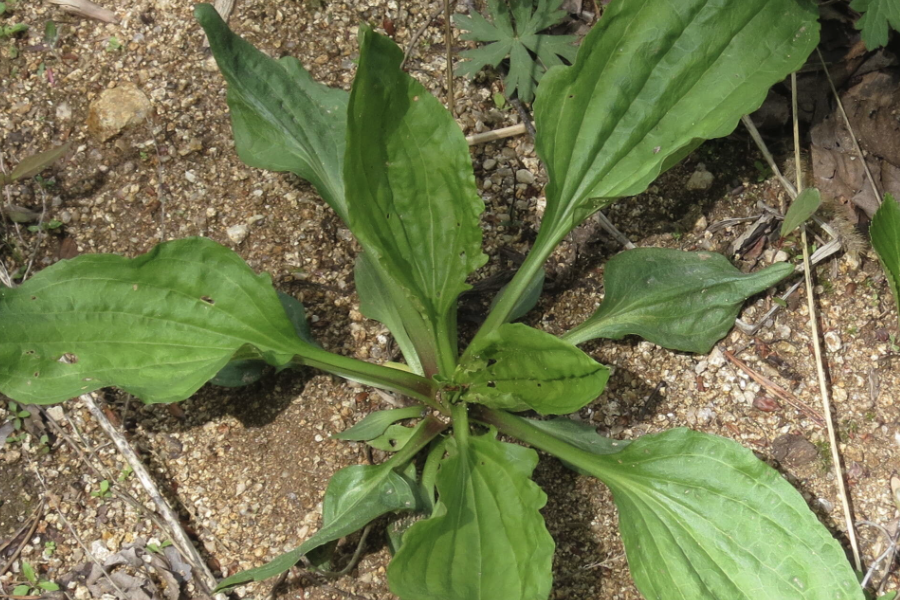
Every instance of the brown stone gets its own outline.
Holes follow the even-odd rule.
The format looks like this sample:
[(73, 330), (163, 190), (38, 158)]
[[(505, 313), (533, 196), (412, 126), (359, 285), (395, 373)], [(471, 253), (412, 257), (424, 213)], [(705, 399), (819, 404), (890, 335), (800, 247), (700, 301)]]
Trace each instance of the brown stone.
[(98, 98), (91, 103), (87, 123), (90, 133), (102, 141), (106, 141), (117, 135), (126, 129), (140, 124), (146, 120), (152, 111), (152, 106), (147, 96), (132, 83), (126, 83), (114, 88), (103, 91)]

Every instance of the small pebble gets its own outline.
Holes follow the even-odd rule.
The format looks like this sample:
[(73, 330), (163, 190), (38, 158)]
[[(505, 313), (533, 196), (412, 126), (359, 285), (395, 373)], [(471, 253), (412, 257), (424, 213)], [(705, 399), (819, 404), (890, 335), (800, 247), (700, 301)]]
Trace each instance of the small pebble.
[(530, 171), (526, 169), (520, 169), (516, 171), (516, 179), (518, 183), (529, 184), (534, 183), (535, 179), (534, 174)]
[(493, 170), (497, 165), (497, 161), (494, 159), (488, 159), (483, 162), (483, 167), (485, 171)]
[(704, 165), (700, 165), (696, 171), (692, 174), (686, 184), (686, 190), (708, 190), (712, 185), (714, 181), (714, 175), (705, 169)]
[(249, 233), (249, 229), (247, 225), (243, 224), (238, 224), (227, 228), (226, 233), (227, 237), (235, 244), (240, 244), (245, 240)]
[(836, 352), (840, 350), (842, 346), (842, 342), (840, 337), (835, 331), (831, 331), (826, 333), (824, 337), (825, 341), (825, 345), (830, 352)]

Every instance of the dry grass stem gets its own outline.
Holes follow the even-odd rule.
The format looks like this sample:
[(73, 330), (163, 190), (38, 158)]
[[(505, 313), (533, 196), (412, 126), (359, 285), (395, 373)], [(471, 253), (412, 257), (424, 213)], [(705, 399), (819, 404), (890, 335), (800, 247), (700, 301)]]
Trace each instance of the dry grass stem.
[[(803, 253), (809, 320), (821, 398), (828, 431), (833, 466), (856, 570), (862, 572), (862, 565), (849, 497), (844, 478), (840, 453), (833, 421), (829, 387), (826, 379), (824, 362), (816, 314), (815, 295), (812, 279), (807, 235), (805, 225), (801, 225), (801, 240)], [(796, 164), (796, 184), (798, 193), (802, 192), (802, 166), (800, 154), (799, 125), (797, 97), (796, 72), (791, 74), (795, 160)]]

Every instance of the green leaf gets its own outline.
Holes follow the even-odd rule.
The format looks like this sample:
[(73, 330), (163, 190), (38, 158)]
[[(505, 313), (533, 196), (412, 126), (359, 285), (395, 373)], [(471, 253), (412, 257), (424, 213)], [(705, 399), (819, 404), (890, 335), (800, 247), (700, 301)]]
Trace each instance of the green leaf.
[(208, 36), (210, 47), (222, 73), (228, 83), (228, 103), (230, 108), (236, 149), (241, 159), (250, 166), (275, 171), (289, 171), (310, 182), (344, 222), (349, 222), (342, 178), (348, 96), (345, 91), (328, 87), (314, 81), (295, 58), (272, 59), (232, 32), (210, 4), (197, 4), (194, 15)]
[(782, 476), (740, 445), (723, 438), (682, 429), (640, 437), (618, 454), (593, 457), (580, 465), (609, 485), (620, 514), (620, 527), (631, 572), (638, 587), (646, 598), (732, 600), (862, 600), (862, 591), (840, 545), (818, 521), (798, 493)]
[(278, 557), (263, 566), (237, 573), (220, 582), (215, 591), (219, 592), (252, 581), (260, 581), (287, 571), (306, 554), (331, 542), (335, 541), (360, 529), (375, 519), (390, 512), (405, 510), (421, 510), (422, 502), (419, 486), (416, 482), (398, 471), (403, 469), (414, 455), (442, 430), (444, 426), (429, 417), (416, 428), (416, 439), (411, 441), (409, 451), (399, 453), (386, 462), (379, 465), (356, 465), (342, 469), (333, 476), (327, 488), (323, 505), (322, 528), (297, 548)]
[(563, 0), (537, 0), (536, 6), (534, 0), (510, 0), (509, 7), (504, 0), (489, 0), (487, 9), (493, 20), (493, 24), (476, 12), (467, 15), (454, 15), (454, 24), (468, 32), (461, 35), (461, 39), (489, 43), (485, 46), (463, 51), (460, 56), (468, 60), (457, 67), (456, 74), (473, 76), (488, 65), (496, 67), (509, 55), (509, 70), (505, 80), (506, 94), (511, 97), (514, 93), (523, 102), (533, 101), (535, 83), (540, 80), (547, 68), (563, 64), (561, 57), (570, 62), (574, 59), (577, 50), (573, 43), (576, 38), (572, 36), (541, 35), (537, 33), (560, 22), (566, 16), (566, 12), (559, 9)]
[(380, 516), (393, 511), (415, 508), (419, 502), (417, 484), (394, 471), (391, 465), (385, 463), (377, 466), (356, 465), (342, 469), (333, 476), (327, 488), (323, 508), (323, 526), (318, 532), (297, 548), (274, 559), (263, 566), (240, 572), (222, 581), (214, 591), (219, 592), (252, 581), (260, 581), (287, 571), (300, 560), (302, 556), (328, 543), (355, 532)]
[[(545, 271), (542, 267), (530, 282), (508, 316), (507, 321), (514, 321), (523, 317), (535, 307), (540, 298), (542, 292), (545, 279)], [(492, 310), (508, 286), (504, 286), (493, 299), (488, 312)]]
[(900, 30), (900, 5), (894, 0), (852, 0), (850, 8), (860, 13), (864, 13), (862, 17), (856, 22), (855, 27), (860, 31), (868, 51), (888, 44), (889, 27), (896, 31)]
[(36, 585), (38, 581), (36, 574), (31, 564), (27, 561), (22, 560), (21, 570), (23, 575), (32, 585)]
[(886, 276), (899, 311), (900, 311), (900, 207), (891, 194), (885, 194), (884, 200), (872, 219), (869, 231), (872, 244), (879, 258)]
[(895, 600), (897, 597), (898, 593), (897, 591), (893, 591), (885, 594), (881, 596), (879, 596), (877, 600)]
[(482, 253), (479, 216), (485, 207), (478, 195), (466, 140), (454, 119), (424, 87), (400, 69), (403, 53), (391, 40), (366, 27), (360, 28), (360, 62), (350, 99), (347, 152), (344, 171), (351, 227), (371, 257), (406, 294), (433, 330), (453, 331), (457, 296), (469, 287), (465, 282), (467, 275), (484, 264), (487, 257)]
[(793, 267), (786, 263), (775, 264), (755, 273), (743, 274), (722, 255), (706, 252), (688, 252), (658, 248), (640, 248), (620, 253), (607, 263), (604, 276), (605, 297), (598, 310), (585, 322), (562, 337), (575, 345), (596, 338), (620, 339), (627, 335), (638, 335), (665, 348), (690, 352), (705, 353), (730, 330), (743, 302), (748, 298), (776, 284), (793, 272)]
[(26, 596), (30, 595), (31, 586), (22, 584), (24, 585), (19, 585), (14, 588), (12, 594), (14, 596)]
[(783, 221), (780, 236), (784, 237), (808, 220), (814, 214), (821, 204), (821, 195), (817, 189), (811, 187), (803, 190), (793, 201)]
[(668, 0), (618, 1), (609, 4), (601, 20), (584, 39), (572, 67), (551, 69), (541, 81), (535, 104), (536, 149), (548, 168), (547, 205), (540, 234), (554, 243), (589, 215), (615, 199), (640, 193), (664, 170), (673, 165), (703, 140), (729, 135), (743, 114), (748, 114), (761, 105), (770, 87), (803, 64), (818, 42), (817, 6), (807, 0), (776, 1), (762, 0), (683, 0), (675, 3)]
[(38, 583), (38, 587), (46, 591), (50, 592), (57, 591), (60, 589), (59, 585), (53, 582), (47, 581), (42, 581)]
[[(264, 374), (268, 363), (263, 360), (240, 358), (233, 359), (210, 380), (212, 384), (224, 387), (241, 387), (252, 384), (260, 380)], [(287, 294), (277, 291), (279, 300), (298, 337), (312, 345), (316, 344), (311, 334), (303, 306), (298, 300)], [(281, 371), (285, 366), (278, 366), (275, 371)]]
[(453, 382), (465, 389), (461, 399), (491, 407), (519, 411), (531, 409), (541, 414), (564, 414), (574, 412), (595, 399), (602, 393), (608, 379), (609, 371), (573, 345), (545, 332), (520, 324), (506, 324), (473, 342), (460, 360)]
[(404, 448), (413, 435), (414, 431), (412, 428), (406, 426), (393, 424), (387, 427), (384, 433), (366, 442), (370, 447), (387, 452), (396, 452)]
[[(394, 286), (389, 285), (379, 272), (377, 267), (371, 260), (368, 253), (362, 252), (357, 258), (354, 271), (355, 283), (360, 302), (360, 311), (364, 316), (382, 323), (388, 328), (400, 348), (407, 363), (414, 373), (425, 374), (415, 345), (407, 331), (407, 321), (403, 316), (403, 312), (407, 314), (414, 310), (407, 297)], [(406, 307), (406, 310), (402, 312), (400, 307)]]
[[(615, 440), (601, 436), (596, 432), (595, 428), (585, 423), (575, 421), (565, 417), (560, 417), (545, 421), (530, 419), (526, 419), (530, 424), (544, 432), (585, 451), (600, 455), (617, 453), (631, 442), (624, 440)], [(565, 466), (583, 475), (591, 474), (564, 460), (560, 460)]]
[(17, 180), (27, 178), (39, 174), (65, 155), (69, 150), (71, 146), (71, 141), (65, 144), (26, 158), (13, 169), (8, 178), (9, 183)]
[(565, 417), (558, 417), (548, 420), (526, 419), (531, 425), (559, 439), (588, 452), (600, 455), (613, 454), (619, 452), (631, 442), (626, 440), (615, 440), (601, 436), (597, 433), (595, 428), (588, 424)]
[(450, 444), (451, 455), (443, 460), (437, 478), (440, 499), (431, 518), (417, 522), (405, 534), (402, 545), (388, 568), (388, 579), (391, 591), (403, 600), (547, 600), (552, 580), (551, 570), (554, 545), (539, 511), (546, 504), (546, 494), (529, 478), (539, 459), (534, 451), (520, 446), (499, 442), (493, 432), (461, 443), (457, 440)]
[(474, 417), (559, 457), (603, 481), (610, 488), (619, 511), (619, 523), (631, 573), (639, 590), (647, 599), (686, 600), (860, 600), (864, 597), (842, 547), (809, 509), (800, 494), (781, 475), (735, 441), (682, 428), (640, 437), (612, 455), (586, 452), (535, 429), (533, 423), (501, 411), (480, 410)]
[(342, 432), (333, 435), (332, 438), (353, 441), (369, 441), (383, 434), (388, 428), (392, 424), (402, 420), (422, 417), (423, 407), (419, 406), (408, 407), (378, 411), (370, 414), (350, 428)]
[(193, 238), (161, 244), (150, 252), (133, 259), (112, 255), (85, 255), (47, 267), (16, 289), (0, 288), (0, 391), (23, 402), (42, 404), (57, 402), (113, 384), (149, 402), (170, 402), (187, 398), (214, 375), (243, 347), (253, 349), (254, 356), (274, 365), (285, 365), (295, 354), (325, 353), (297, 336), (266, 274), (256, 275), (236, 253), (206, 238)]

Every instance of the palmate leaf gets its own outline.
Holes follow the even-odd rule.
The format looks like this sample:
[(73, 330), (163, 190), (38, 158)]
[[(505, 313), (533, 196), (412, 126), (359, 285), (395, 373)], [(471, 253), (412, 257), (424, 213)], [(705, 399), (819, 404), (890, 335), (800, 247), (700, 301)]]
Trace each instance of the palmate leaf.
[(460, 443), (456, 437), (448, 445), (450, 455), (443, 460), (437, 475), (437, 486), (440, 498), (431, 518), (417, 522), (404, 535), (402, 545), (388, 568), (388, 580), (392, 592), (404, 600), (547, 600), (552, 582), (551, 568), (554, 545), (539, 511), (546, 502), (546, 494), (529, 478), (538, 460), (537, 453), (530, 449), (498, 441), (493, 431)]
[(863, 593), (840, 545), (809, 509), (801, 496), (779, 473), (732, 440), (681, 428), (639, 437), (614, 453), (594, 452), (569, 443), (565, 435), (537, 428), (529, 421), (504, 412), (482, 410), (473, 417), (561, 458), (579, 472), (595, 476), (610, 488), (619, 513), (619, 523), (631, 573), (639, 590), (646, 599), (693, 600), (863, 600)]
[(506, 57), (510, 58), (509, 71), (505, 78), (506, 92), (509, 96), (515, 95), (525, 103), (533, 100), (535, 83), (540, 80), (547, 68), (563, 64), (562, 57), (571, 63), (578, 49), (573, 44), (576, 36), (542, 35), (538, 33), (558, 23), (567, 15), (560, 7), (562, 0), (510, 0), (508, 6), (504, 0), (488, 0), (488, 10), (493, 20), (493, 24), (475, 11), (470, 15), (454, 15), (454, 22), (459, 28), (468, 31), (460, 38), (489, 44), (483, 47), (462, 51), (460, 56), (469, 60), (460, 63), (456, 71), (458, 75), (473, 76), (488, 65), (497, 67)]
[(818, 41), (817, 6), (807, 0), (682, 0), (614, 0), (582, 43), (576, 61), (571, 67), (552, 69), (541, 81), (535, 104), (536, 149), (548, 168), (547, 206), (540, 233), (547, 243), (554, 243), (590, 214), (615, 199), (641, 193), (663, 171), (672, 166), (705, 139), (728, 135), (743, 115), (751, 112), (762, 103), (770, 86), (801, 66)]
[(534, 410), (541, 414), (567, 414), (578, 410), (598, 397), (605, 387), (609, 374), (608, 368), (598, 363), (573, 345), (545, 332), (520, 324), (505, 324), (489, 334), (481, 337), (470, 345), (461, 359), (452, 382), (464, 388), (462, 399), (467, 402), (474, 402), (493, 408), (501, 408), (515, 411)]
[(312, 183), (322, 197), (344, 221), (348, 220), (342, 173), (345, 146), (348, 94), (342, 90), (330, 88), (314, 81), (295, 58), (272, 59), (232, 32), (211, 4), (198, 4), (195, 8), (195, 16), (207, 34), (214, 57), (229, 86), (227, 99), (230, 108), (236, 149), (241, 159), (250, 166), (276, 171), (289, 171)]
[(362, 26), (360, 30), (360, 62), (351, 95), (348, 120), (348, 141), (344, 172), (350, 215), (350, 226), (375, 262), (399, 285), (433, 331), (454, 329), (457, 295), (470, 287), (464, 282), (470, 273), (484, 264), (487, 257), (482, 253), (479, 217), (485, 207), (477, 193), (472, 166), (464, 136), (449, 112), (419, 83), (400, 69), (403, 53), (390, 39)]
[(889, 36), (889, 27), (900, 32), (900, 4), (894, 0), (853, 0), (850, 5), (852, 9), (865, 14), (856, 22), (855, 27), (860, 30), (867, 49), (870, 50), (887, 45)]
[(794, 271), (789, 263), (777, 263), (755, 273), (743, 274), (722, 255), (708, 252), (689, 252), (658, 248), (641, 248), (622, 252), (607, 263), (604, 275), (605, 297), (599, 308), (587, 321), (564, 335), (563, 339), (575, 344), (597, 338), (620, 339), (627, 335), (638, 335), (665, 348), (690, 352), (705, 353), (731, 329), (742, 305), (747, 298), (776, 284)]
[(112, 255), (86, 255), (54, 264), (15, 289), (0, 288), (0, 391), (17, 400), (38, 404), (54, 403), (113, 384), (149, 402), (171, 402), (187, 398), (214, 375), (243, 347), (271, 365), (283, 365), (298, 354), (326, 354), (321, 350), (297, 336), (266, 274), (256, 275), (236, 253), (208, 239), (193, 238), (160, 244), (151, 252), (133, 259)]

